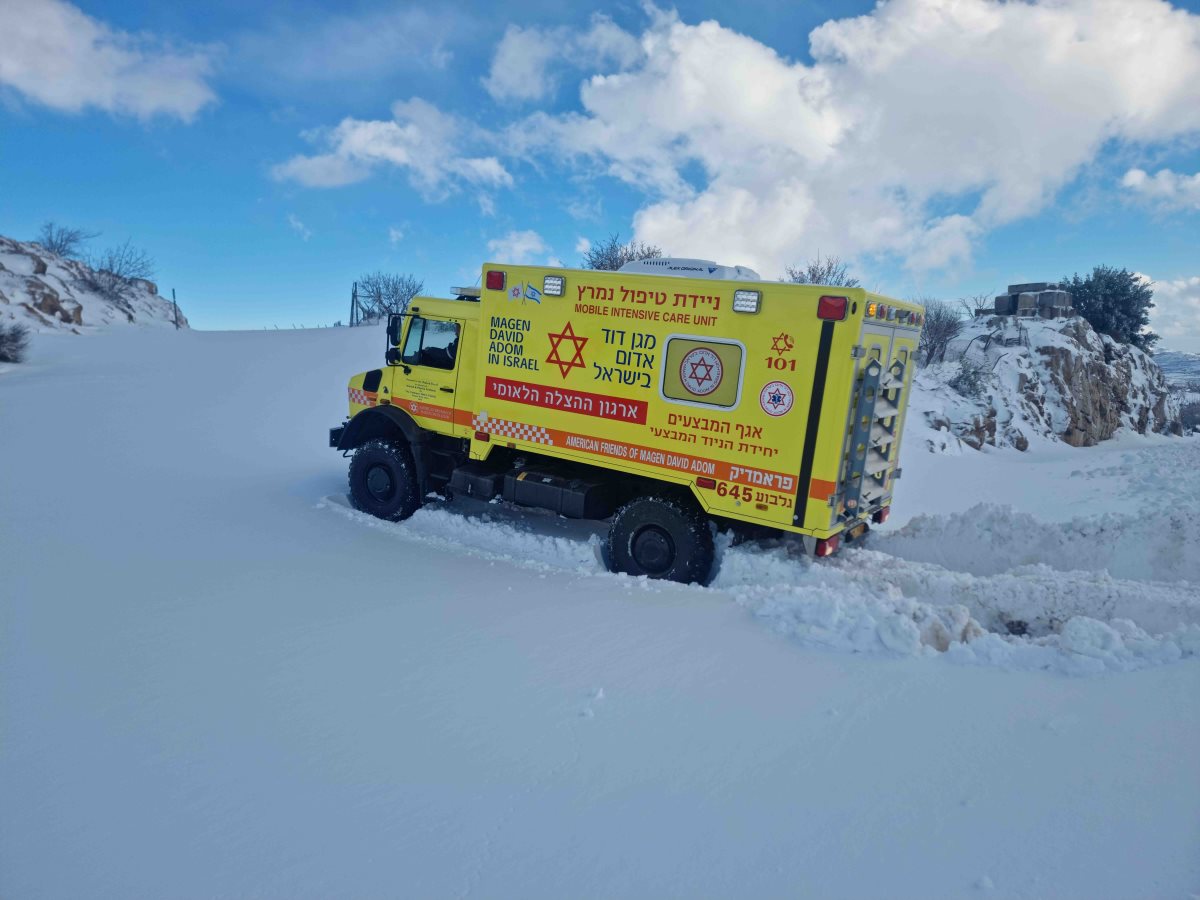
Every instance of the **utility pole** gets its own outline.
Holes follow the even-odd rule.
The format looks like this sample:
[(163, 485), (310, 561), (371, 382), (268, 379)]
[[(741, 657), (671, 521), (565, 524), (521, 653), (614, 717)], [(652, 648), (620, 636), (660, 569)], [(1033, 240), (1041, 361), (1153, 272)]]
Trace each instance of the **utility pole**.
[(349, 323), (352, 328), (357, 324), (356, 316), (358, 304), (357, 301), (357, 282), (354, 282), (352, 288), (351, 309)]
[(172, 299), (174, 314), (174, 321), (175, 329), (179, 331), (179, 316), (176, 298), (175, 289), (172, 287)]

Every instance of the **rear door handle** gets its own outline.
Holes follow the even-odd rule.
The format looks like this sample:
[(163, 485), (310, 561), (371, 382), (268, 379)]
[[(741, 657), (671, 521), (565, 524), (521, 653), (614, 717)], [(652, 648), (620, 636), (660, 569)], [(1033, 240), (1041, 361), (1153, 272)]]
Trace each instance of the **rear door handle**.
[(454, 389), (450, 387), (446, 387), (444, 386), (439, 388), (443, 392), (449, 393), (453, 393)]

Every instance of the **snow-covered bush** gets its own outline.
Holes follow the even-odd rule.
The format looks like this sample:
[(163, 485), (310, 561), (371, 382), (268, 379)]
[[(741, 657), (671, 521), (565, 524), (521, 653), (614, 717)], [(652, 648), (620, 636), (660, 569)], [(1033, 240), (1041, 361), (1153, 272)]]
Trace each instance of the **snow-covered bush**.
[(0, 362), (19, 363), (23, 361), (28, 344), (29, 331), (25, 326), (19, 323), (8, 323), (0, 322)]

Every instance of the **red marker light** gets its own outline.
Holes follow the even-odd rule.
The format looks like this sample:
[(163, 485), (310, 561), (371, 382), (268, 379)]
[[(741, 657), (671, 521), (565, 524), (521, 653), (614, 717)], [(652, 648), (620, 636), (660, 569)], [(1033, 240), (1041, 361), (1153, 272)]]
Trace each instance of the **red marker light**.
[(490, 442), (490, 433), (483, 431), (475, 431), (475, 439), (479, 441), (486, 442)]
[(716, 489), (716, 479), (704, 477), (698, 477), (696, 481), (697, 486), (703, 489)]
[(877, 524), (882, 524), (886, 522), (890, 513), (890, 507), (882, 507), (873, 514), (873, 521)]
[(819, 319), (840, 321), (845, 319), (848, 307), (848, 301), (846, 297), (828, 296), (822, 296), (819, 300), (817, 308), (817, 315)]
[(498, 270), (489, 270), (486, 274), (486, 288), (489, 290), (504, 290), (506, 283), (506, 272)]
[(816, 544), (815, 556), (823, 558), (831, 556), (837, 551), (840, 541), (840, 535), (834, 535), (826, 539), (819, 539)]

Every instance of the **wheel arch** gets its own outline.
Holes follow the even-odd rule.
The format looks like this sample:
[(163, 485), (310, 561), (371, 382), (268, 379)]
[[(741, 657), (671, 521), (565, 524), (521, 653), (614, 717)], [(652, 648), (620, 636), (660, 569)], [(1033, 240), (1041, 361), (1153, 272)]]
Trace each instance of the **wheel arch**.
[(410, 444), (422, 443), (426, 438), (424, 430), (404, 411), (390, 405), (374, 407), (364, 410), (356, 415), (347, 423), (336, 448), (343, 451), (356, 449), (371, 439), (394, 439), (402, 438)]

